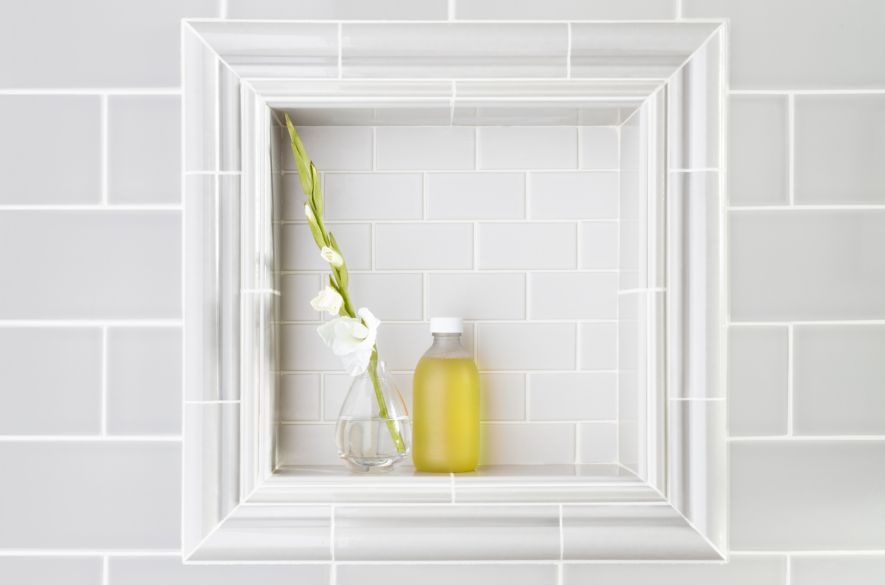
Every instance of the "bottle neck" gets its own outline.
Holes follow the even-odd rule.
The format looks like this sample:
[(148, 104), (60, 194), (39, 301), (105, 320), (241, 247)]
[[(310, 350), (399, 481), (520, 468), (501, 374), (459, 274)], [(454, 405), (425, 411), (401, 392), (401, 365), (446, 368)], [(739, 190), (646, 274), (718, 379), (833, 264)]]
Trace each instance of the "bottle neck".
[(461, 342), (461, 334), (455, 333), (432, 333), (433, 339), (431, 347), (427, 350), (427, 355), (434, 357), (470, 357)]

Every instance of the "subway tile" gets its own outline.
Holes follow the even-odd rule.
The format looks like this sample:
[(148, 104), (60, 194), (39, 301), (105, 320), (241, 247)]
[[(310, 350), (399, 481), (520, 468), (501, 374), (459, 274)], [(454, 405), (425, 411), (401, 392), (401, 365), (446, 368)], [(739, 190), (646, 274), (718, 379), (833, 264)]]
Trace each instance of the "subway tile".
[(162, 0), (151, 4), (125, 5), (109, 0), (90, 0), (85, 3), (52, 5), (52, 18), (47, 18), (47, 4), (29, 3), (17, 7), (14, 18), (4, 18), (0, 26), (0, 67), (4, 72), (2, 86), (10, 88), (31, 87), (35, 88), (156, 87), (178, 87), (180, 79), (179, 56), (181, 17), (216, 17), (218, 4), (210, 0)]
[(657, 0), (608, 0), (589, 2), (575, 2), (571, 0), (553, 0), (540, 4), (532, 0), (519, 0), (507, 3), (506, 10), (498, 0), (455, 0), (455, 15), (457, 19), (486, 19), (497, 20), (505, 17), (511, 19), (543, 20), (547, 19), (554, 20), (655, 19), (669, 19), (675, 16), (675, 6), (668, 2), (661, 2)]
[[(307, 152), (319, 171), (360, 171), (372, 169), (373, 145), (372, 127), (356, 126), (302, 126), (297, 129)], [(287, 142), (282, 157), (284, 170), (295, 170), (295, 163)]]
[(579, 128), (580, 151), (579, 162), (579, 168), (587, 170), (606, 170), (619, 169), (619, 129), (613, 126), (607, 127), (586, 126)]
[(525, 217), (525, 177), (523, 173), (429, 173), (427, 177), (428, 215), (429, 219), (521, 219)]
[(17, 245), (0, 247), (0, 265), (6, 267), (0, 276), (0, 318), (26, 319), (79, 318), (175, 318), (181, 315), (181, 237), (180, 214), (175, 212), (56, 211), (52, 212), (9, 211), (0, 213), (0, 233)]
[(416, 224), (376, 224), (375, 229), (376, 260), (374, 265), (378, 269), (470, 269), (473, 265), (473, 226), (469, 224)]
[(107, 334), (107, 429), (110, 434), (177, 434), (181, 433), (182, 359), (182, 334), (180, 328), (149, 328), (109, 327)]
[(580, 360), (579, 367), (583, 370), (615, 370), (618, 366), (618, 325), (614, 323), (580, 323), (578, 327), (579, 334)]
[(4, 408), (0, 409), (0, 434), (98, 434), (101, 426), (101, 376), (102, 366), (101, 331), (97, 328), (0, 328), (0, 386), (3, 390)]
[[(281, 270), (301, 270), (324, 271), (328, 270), (328, 264), (323, 260), (306, 223), (304, 224), (286, 224), (281, 227)], [(345, 259), (347, 266), (350, 270), (365, 270), (371, 268), (371, 228), (369, 224), (326, 224), (327, 230), (333, 233)]]
[(447, 20), (447, 0), (423, 0), (422, 2), (404, 3), (399, 0), (376, 0), (369, 4), (356, 0), (345, 0), (332, 3), (314, 2), (303, 0), (232, 0), (228, 9), (230, 18), (262, 19), (375, 20)]
[(376, 128), (376, 164), (378, 169), (385, 170), (451, 170), (474, 169), (474, 129), (469, 127), (445, 126), (434, 127), (428, 126), (384, 126)]
[(325, 216), (330, 220), (341, 219), (360, 220), (383, 219), (421, 219), (423, 214), (422, 191), (422, 176), (418, 174), (366, 173), (335, 173), (325, 175), (323, 186), (325, 194)]
[(618, 193), (619, 177), (617, 172), (558, 172), (556, 173), (530, 173), (528, 178), (529, 192), (529, 216), (534, 219), (618, 219)]
[(885, 167), (881, 162), (885, 156), (885, 144), (881, 139), (885, 131), (885, 95), (815, 96), (798, 95), (795, 99), (795, 199), (797, 204), (885, 204)]
[(0, 574), (6, 582), (14, 584), (55, 585), (102, 585), (102, 560), (100, 556), (90, 557), (38, 556), (11, 556), (9, 557), (0, 557)]
[(299, 423), (279, 425), (278, 430), (277, 464), (282, 465), (340, 465), (341, 461), (338, 456), (335, 433), (335, 423)]
[(342, 371), (343, 367), (340, 361), (324, 343), (317, 332), (318, 324), (289, 324), (280, 326), (279, 330), (280, 340), (280, 361), (282, 369), (286, 371), (316, 371), (323, 370)]
[(577, 424), (578, 442), (576, 462), (580, 464), (601, 464), (618, 462), (618, 435), (619, 427), (617, 422), (588, 422)]
[(326, 286), (328, 282), (324, 275), (318, 274), (298, 274), (280, 275), (278, 281), (280, 289), (279, 314), (281, 321), (316, 321), (322, 319), (322, 314), (311, 307), (310, 302), (322, 288)]
[(342, 31), (342, 65), (344, 77), (429, 78), (545, 78), (565, 76), (568, 39), (567, 27), (563, 24), (475, 23), (378, 23), (344, 24)]
[(885, 246), (885, 213), (848, 211), (798, 211), (794, 212), (731, 212), (729, 257), (731, 317), (735, 320), (800, 320), (873, 319), (885, 317), (885, 257), (880, 252)]
[(881, 528), (885, 522), (885, 476), (882, 466), (873, 463), (885, 459), (885, 443), (879, 441), (869, 442), (786, 441), (764, 442), (732, 443), (730, 457), (731, 536), (730, 543), (732, 550), (831, 550), (880, 549), (885, 547), (885, 532)]
[(576, 232), (576, 225), (568, 223), (552, 223), (529, 222), (525, 223), (501, 223), (479, 224), (478, 245), (479, 269), (565, 269), (577, 267)]
[(830, 585), (836, 583), (840, 585), (877, 585), (885, 581), (885, 556), (873, 555), (853, 554), (849, 556), (794, 556), (791, 560), (791, 585)]
[(579, 269), (617, 269), (619, 261), (619, 230), (619, 225), (614, 222), (584, 222), (579, 225), (580, 235), (580, 252)]
[(691, 18), (730, 18), (729, 34), (731, 86), (736, 89), (778, 88), (791, 89), (854, 88), (882, 87), (885, 82), (885, 71), (872, 65), (873, 55), (885, 54), (885, 42), (879, 26), (885, 16), (885, 5), (860, 0), (847, 4), (838, 0), (818, 0), (814, 2), (789, 0), (773, 3), (763, 0), (685, 0), (682, 17)]
[(575, 456), (575, 425), (571, 423), (543, 422), (521, 423), (498, 423), (490, 422), (481, 424), (480, 465), (532, 465), (573, 464)]
[(611, 563), (569, 564), (564, 567), (564, 585), (575, 585), (583, 583), (604, 583), (608, 585), (633, 585), (651, 583), (658, 585), (786, 585), (786, 558), (774, 556), (752, 557), (742, 555), (731, 557), (727, 563), (668, 563), (664, 562), (630, 563), (626, 562)]
[[(0, 192), (0, 204), (95, 204), (101, 201), (101, 145), (100, 98), (96, 96), (28, 96), (7, 95), (0, 97), (0, 127), (4, 128), (0, 140), (0, 174), (2, 181)], [(12, 72), (4, 66), (6, 80)], [(18, 19), (3, 19), (10, 24)]]
[(320, 374), (314, 373), (312, 374), (288, 374), (280, 376), (279, 411), (279, 420), (284, 421), (315, 421), (320, 419), (321, 401), (320, 392)]
[(577, 154), (577, 128), (568, 126), (487, 126), (478, 128), (477, 160), (479, 169), (576, 169), (578, 165)]
[(733, 327), (729, 330), (728, 359), (728, 397), (729, 429), (731, 436), (776, 435), (787, 434), (788, 371), (790, 367), (788, 352), (788, 332), (786, 327), (773, 326), (769, 327)]
[(421, 273), (409, 274), (401, 274), (368, 273), (351, 275), (349, 295), (356, 308), (367, 307), (381, 320), (421, 320), (423, 316), (423, 288), (422, 277)]
[(166, 585), (248, 585), (258, 582), (268, 585), (281, 585), (295, 583), (319, 583), (328, 581), (329, 567), (321, 564), (287, 565), (238, 565), (184, 564), (178, 556), (116, 557), (109, 558), (108, 585), (155, 585), (159, 583)]
[(617, 273), (543, 272), (536, 272), (529, 275), (530, 299), (529, 315), (534, 319), (616, 319), (618, 314), (617, 301)]
[[(416, 323), (392, 323), (382, 324), (378, 334), (378, 344), (379, 354), (390, 370), (400, 370), (413, 371), (417, 363), (421, 357), (431, 345), (432, 339), (428, 324), (423, 322)], [(462, 339), (465, 346), (472, 349), (466, 332)]]
[(533, 420), (612, 420), (617, 418), (617, 381), (615, 373), (555, 373), (551, 374), (535, 373), (528, 375), (529, 398), (528, 405), (528, 419)]
[(480, 415), (482, 421), (515, 420), (525, 420), (525, 374), (513, 374), (497, 373), (495, 374), (481, 374)]
[(458, 316), (464, 319), (521, 319), (525, 317), (525, 275), (518, 273), (483, 274), (475, 273), (430, 274), (428, 278), (429, 292), (429, 316)]
[(180, 96), (109, 96), (108, 101), (108, 199), (111, 204), (156, 204), (177, 203), (181, 202), (180, 185), (181, 161)]
[(396, 564), (340, 565), (337, 570), (337, 584), (342, 585), (389, 585), (393, 583), (420, 583), (424, 585), (449, 585), (454, 582), (464, 585), (486, 585), (497, 582), (505, 582), (511, 585), (555, 585), (557, 577), (556, 565), (552, 564), (517, 564), (504, 565), (482, 564), (470, 564), (410, 565)]
[(789, 171), (788, 148), (788, 123), (787, 100), (786, 96), (756, 95), (734, 95), (729, 98), (729, 204), (734, 205), (769, 205), (786, 204), (788, 200), (788, 177)]
[(571, 323), (478, 323), (477, 328), (478, 354), (478, 363), (480, 370), (518, 370), (571, 369), (575, 368), (575, 325)]
[(0, 513), (6, 526), (14, 526), (15, 530), (0, 530), (0, 548), (83, 549), (177, 549), (180, 545), (180, 444), (164, 442), (144, 443), (87, 441), (83, 442), (52, 442), (0, 443), (0, 466), (9, 477), (15, 477), (16, 481), (0, 482)]
[(885, 326), (796, 326), (794, 344), (794, 422), (796, 434), (823, 435), (885, 435), (885, 363), (882, 358), (885, 353)]

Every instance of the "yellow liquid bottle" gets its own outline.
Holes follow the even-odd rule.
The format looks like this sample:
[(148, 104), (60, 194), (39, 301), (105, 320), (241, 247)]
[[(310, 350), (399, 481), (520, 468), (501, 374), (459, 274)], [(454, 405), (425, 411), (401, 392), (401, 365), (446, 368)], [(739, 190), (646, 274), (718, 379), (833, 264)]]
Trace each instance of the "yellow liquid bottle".
[(417, 471), (450, 473), (474, 471), (479, 461), (480, 431), (479, 419), (480, 387), (478, 370), (471, 356), (461, 344), (462, 325), (460, 318), (431, 319), (432, 345), (419, 362), (415, 370), (413, 388), (413, 461)]

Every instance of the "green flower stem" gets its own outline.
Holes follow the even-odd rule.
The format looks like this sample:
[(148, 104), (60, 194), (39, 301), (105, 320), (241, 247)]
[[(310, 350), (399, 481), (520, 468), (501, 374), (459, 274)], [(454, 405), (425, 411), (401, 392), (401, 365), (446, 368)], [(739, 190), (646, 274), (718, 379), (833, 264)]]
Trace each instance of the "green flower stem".
[[(323, 219), (324, 203), (317, 170), (307, 153), (288, 114), (284, 115), (290, 137), (292, 150), (302, 187), (307, 197), (305, 212), (310, 229), (318, 248), (329, 246), (344, 258), (333, 235), (326, 231)], [(390, 417), (377, 370), (378, 364), (377, 346), (373, 345), (368, 370), (374, 389), (379, 409), (379, 417), (385, 420), (387, 427), (398, 453), (404, 453), (406, 449), (404, 440), (397, 426), (397, 422)], [(343, 302), (339, 315), (353, 318), (357, 317), (348, 294), (348, 275), (346, 265), (344, 263), (339, 267), (332, 266), (330, 284), (342, 298)]]

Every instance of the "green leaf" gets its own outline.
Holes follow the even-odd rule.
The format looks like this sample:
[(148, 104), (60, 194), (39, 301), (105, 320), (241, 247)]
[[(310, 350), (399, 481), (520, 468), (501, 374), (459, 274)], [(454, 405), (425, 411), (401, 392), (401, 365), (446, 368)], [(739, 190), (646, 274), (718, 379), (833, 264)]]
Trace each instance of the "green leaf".
[(319, 225), (318, 225), (316, 217), (309, 203), (304, 204), (305, 215), (312, 235), (318, 247), (321, 248), (327, 245), (323, 232)]
[(305, 194), (310, 197), (313, 191), (312, 178), (310, 167), (311, 163), (306, 150), (288, 113), (284, 113), (287, 127), (290, 138), (292, 150), (302, 188)]
[(312, 185), (312, 189), (310, 195), (314, 210), (318, 216), (322, 216), (324, 212), (324, 203), (320, 180), (318, 174), (318, 172), (312, 160), (309, 164)]

